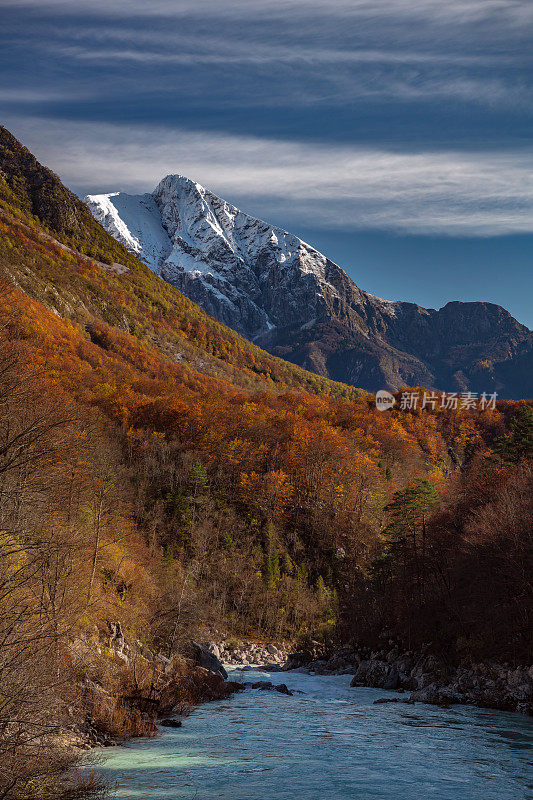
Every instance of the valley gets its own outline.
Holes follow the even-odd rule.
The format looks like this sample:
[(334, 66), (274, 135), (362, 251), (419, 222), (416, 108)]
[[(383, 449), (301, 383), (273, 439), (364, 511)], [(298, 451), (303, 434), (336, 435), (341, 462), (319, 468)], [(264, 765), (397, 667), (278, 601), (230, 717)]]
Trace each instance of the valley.
[[(379, 411), (370, 392), (273, 355), (215, 318), (135, 256), (98, 223), (83, 204), (6, 129), (0, 129), (0, 473), (1, 507), (0, 704), (0, 795), (8, 800), (80, 797), (103, 788), (77, 769), (81, 749), (70, 746), (131, 742), (115, 752), (117, 772), (129, 752), (153, 757), (198, 720), (222, 721), (221, 742), (242, 707), (253, 727), (261, 706), (240, 692), (225, 703), (234, 688), (199, 662), (193, 643), (217, 638), (279, 643), (303, 653), (312, 641), (325, 653), (356, 643), (380, 662), (384, 634), (412, 654), (430, 643), (432, 657), (452, 671), (490, 663), (521, 677), (531, 666), (531, 592), (533, 409), (530, 400), (499, 399), (492, 407), (433, 407)], [(292, 682), (328, 708), (327, 737), (330, 742), (339, 705), (368, 724), (368, 737), (384, 731), (361, 694), (334, 678), (286, 673), (275, 683)], [(395, 315), (351, 285), (340, 269), (322, 260), (323, 278), (293, 262), (289, 277), (320, 305), (317, 287), (345, 285), (348, 299), (377, 323)], [(531, 711), (533, 681), (525, 676), (518, 715), (503, 719), (466, 706), (453, 710), (477, 759), (479, 726), (508, 725), (513, 738)], [(478, 309), (482, 328), (490, 311), (521, 352), (523, 330), (495, 307)], [(442, 710), (422, 708), (420, 727), (440, 735)], [(183, 730), (156, 732), (162, 715), (184, 718)], [(401, 707), (392, 711), (395, 737), (408, 726)], [(298, 704), (283, 722), (284, 737), (300, 713)], [(268, 705), (293, 699), (265, 691)], [(288, 754), (283, 743), (275, 753), (281, 764)], [(458, 781), (472, 774), (462, 761)], [(217, 750), (223, 763), (236, 757)], [(207, 790), (214, 775), (201, 777)], [(220, 705), (196, 706), (209, 698)]]

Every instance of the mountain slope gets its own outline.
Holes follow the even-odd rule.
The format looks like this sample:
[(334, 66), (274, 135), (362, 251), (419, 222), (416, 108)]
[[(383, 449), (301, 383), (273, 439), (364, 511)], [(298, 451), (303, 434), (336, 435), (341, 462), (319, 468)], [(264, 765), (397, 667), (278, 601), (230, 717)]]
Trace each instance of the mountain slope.
[[(104, 486), (110, 510), (124, 509), (124, 521), (118, 528), (112, 519), (102, 545), (81, 491), (80, 522), (74, 532), (84, 543), (84, 561), (92, 594), (93, 576), (107, 602), (108, 594), (120, 605), (108, 619), (124, 621), (131, 595), (131, 621), (145, 610), (155, 622), (158, 643), (174, 633), (174, 613), (186, 584), (187, 619), (203, 619), (224, 629), (293, 635), (333, 616), (340, 547), (363, 553), (379, 522), (378, 508), (398, 485), (428, 474), (442, 480), (452, 467), (446, 438), (461, 435), (460, 458), (467, 442), (483, 441), (485, 418), (479, 412), (380, 414), (371, 399), (352, 387), (336, 384), (268, 354), (212, 318), (131, 255), (96, 222), (82, 204), (5, 131), (0, 131), (0, 378), (6, 363), (27, 365), (29, 380), (38, 375), (39, 387), (24, 409), (18, 393), (7, 409), (1, 390), (3, 419), (22, 422), (37, 409), (63, 410), (70, 427), (73, 465), (94, 474), (96, 493)], [(48, 180), (50, 209), (61, 218), (82, 220), (78, 227), (65, 230), (52, 214), (46, 226), (40, 221), (41, 205), (31, 203), (31, 185)], [(61, 463), (57, 482), (63, 511), (73, 469)], [(109, 558), (123, 565), (122, 540), (127, 548), (128, 575), (118, 575)], [(34, 488), (23, 469), (20, 474), (33, 514)], [(88, 463), (82, 448), (89, 437), (98, 464)], [(501, 426), (502, 413), (495, 409), (486, 417)], [(19, 486), (14, 486), (13, 503), (19, 508)], [(31, 531), (34, 517), (20, 529)], [(71, 536), (71, 521), (66, 520), (66, 536)], [(58, 524), (51, 506), (54, 531)]]
[(97, 319), (127, 335), (139, 337), (143, 344), (170, 362), (245, 388), (273, 391), (299, 389), (337, 397), (355, 397), (360, 393), (350, 387), (326, 380), (265, 352), (202, 311), (196, 304), (158, 277), (97, 223), (85, 205), (63, 185), (58, 177), (45, 167), (4, 128), (0, 127), (0, 221), (2, 228), (1, 264), (24, 291), (60, 316), (73, 320), (78, 325), (90, 325)]
[[(525, 403), (499, 402), (494, 409), (377, 410), (370, 397), (269, 355), (211, 317), (141, 263), (95, 221), (81, 202), (8, 133), (0, 128), (0, 449), (1, 503), (0, 706), (0, 794), (4, 799), (77, 796), (99, 786), (65, 776), (65, 743), (85, 729), (91, 742), (154, 733), (152, 715), (145, 712), (148, 694), (159, 713), (198, 701), (203, 680), (212, 700), (214, 683), (183, 666), (187, 643), (212, 637), (216, 631), (265, 641), (315, 632), (330, 640), (340, 620), (379, 655), (384, 633), (405, 638), (412, 652), (428, 640), (443, 647), (447, 661), (528, 663), (528, 532), (531, 528), (531, 411)], [(421, 501), (435, 486), (445, 504), (439, 517), (429, 518)]]
[(136, 196), (120, 193), (88, 196), (85, 200), (95, 217), (106, 229), (154, 271), (223, 322), (271, 352), (319, 374), (373, 391), (384, 386), (397, 391), (402, 386), (418, 384), (450, 391), (497, 391), (508, 398), (533, 395), (533, 379), (522, 367), (532, 359), (533, 335), (500, 306), (488, 303), (449, 303), (440, 310), (424, 309), (412, 303), (383, 300), (359, 289), (340, 267), (294, 235), (249, 216), (196, 183), (176, 174), (165, 177), (152, 194)]

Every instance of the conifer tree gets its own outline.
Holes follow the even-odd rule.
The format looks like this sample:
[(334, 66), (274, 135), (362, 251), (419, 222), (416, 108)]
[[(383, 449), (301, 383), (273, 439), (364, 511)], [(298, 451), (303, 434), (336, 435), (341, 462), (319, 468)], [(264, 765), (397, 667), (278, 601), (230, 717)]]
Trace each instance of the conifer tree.
[(496, 439), (494, 447), (494, 451), (500, 458), (503, 462), (512, 463), (517, 463), (524, 459), (533, 459), (533, 410), (530, 406), (522, 405), (511, 419), (509, 427), (511, 432), (507, 435)]

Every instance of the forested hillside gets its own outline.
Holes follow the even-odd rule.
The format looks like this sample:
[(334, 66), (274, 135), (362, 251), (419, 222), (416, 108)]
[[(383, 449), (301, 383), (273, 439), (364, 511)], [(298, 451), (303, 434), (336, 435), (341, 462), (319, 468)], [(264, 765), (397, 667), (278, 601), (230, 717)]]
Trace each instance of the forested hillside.
[[(117, 733), (146, 732), (124, 703), (141, 679), (133, 666), (118, 662), (102, 643), (115, 622), (140, 646), (174, 657), (200, 629), (267, 638), (354, 628), (370, 640), (387, 625), (416, 644), (436, 631), (456, 658), (494, 653), (509, 660), (526, 658), (531, 520), (532, 410), (525, 402), (499, 403), (496, 409), (376, 410), (371, 396), (326, 380), (266, 354), (209, 316), (138, 262), (96, 224), (84, 206), (3, 129), (0, 141), (0, 489), (1, 493), (0, 727), (10, 732), (0, 742), (0, 797), (43, 796), (43, 777), (61, 761), (61, 751), (51, 753), (45, 732), (89, 713)], [(79, 687), (89, 679), (109, 688), (117, 706), (98, 716)], [(79, 655), (92, 646), (94, 659)], [(59, 796), (54, 782), (48, 796)]]

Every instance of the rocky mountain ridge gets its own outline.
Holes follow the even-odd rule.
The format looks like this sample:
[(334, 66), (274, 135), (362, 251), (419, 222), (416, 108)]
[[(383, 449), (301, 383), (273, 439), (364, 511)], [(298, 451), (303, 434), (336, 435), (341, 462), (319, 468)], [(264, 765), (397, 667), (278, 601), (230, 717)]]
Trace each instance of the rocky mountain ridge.
[(85, 201), (99, 223), (158, 274), (200, 305), (203, 309), (266, 350), (322, 375), (372, 391), (382, 388), (397, 390), (406, 385), (421, 385), (444, 391), (498, 392), (501, 397), (513, 398), (533, 396), (533, 334), (500, 306), (483, 302), (450, 302), (440, 309), (425, 309), (413, 303), (384, 300), (359, 289), (340, 267), (296, 236), (245, 213), (182, 175), (167, 175), (152, 193), (137, 196), (120, 193), (86, 196)]

